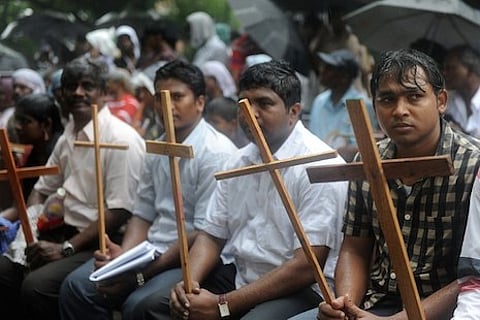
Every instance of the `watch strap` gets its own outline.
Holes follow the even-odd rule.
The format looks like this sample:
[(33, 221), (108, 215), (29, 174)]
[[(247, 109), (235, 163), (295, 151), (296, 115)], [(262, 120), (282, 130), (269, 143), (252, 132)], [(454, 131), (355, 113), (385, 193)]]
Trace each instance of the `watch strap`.
[(218, 305), (221, 319), (230, 319), (230, 311), (228, 306), (228, 302), (226, 298), (226, 294), (220, 294), (218, 298)]

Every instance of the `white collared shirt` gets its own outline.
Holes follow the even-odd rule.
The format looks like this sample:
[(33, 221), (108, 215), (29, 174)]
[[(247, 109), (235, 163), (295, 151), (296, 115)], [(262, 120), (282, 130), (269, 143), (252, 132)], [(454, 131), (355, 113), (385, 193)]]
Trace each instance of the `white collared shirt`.
[[(95, 160), (94, 149), (90, 147), (74, 147), (75, 140), (93, 141), (93, 125), (92, 120), (81, 130), (75, 135), (73, 119), (69, 121), (63, 134), (59, 139), (46, 165), (59, 165), (61, 173), (57, 176), (41, 176), (34, 188), (39, 192), (46, 195), (56, 192), (59, 187), (63, 187), (66, 191), (66, 196), (64, 201), (65, 209), (65, 223), (78, 228), (81, 231), (91, 223), (97, 220), (98, 215), (96, 181)], [(100, 149), (103, 175), (104, 199), (106, 208), (113, 209), (124, 209), (132, 212), (137, 186), (142, 170), (145, 147), (144, 141), (132, 127), (112, 115), (107, 107), (103, 107), (98, 114), (99, 140), (104, 143), (121, 144), (130, 146), (127, 150), (107, 149)]]
[[(189, 231), (203, 227), (206, 210), (209, 200), (217, 184), (213, 174), (222, 168), (225, 162), (237, 149), (230, 139), (216, 130), (204, 120), (202, 119), (184, 141), (183, 144), (192, 146), (195, 158), (189, 159), (183, 158), (179, 160), (179, 164), (185, 222), (185, 227)], [(148, 240), (153, 244), (163, 253), (178, 239), (176, 224), (176, 218), (172, 191), (169, 158), (168, 156), (148, 154), (145, 159), (144, 172), (138, 188), (137, 197), (133, 214), (153, 223), (148, 232)]]
[[(218, 238), (227, 239), (226, 247), (233, 258), (237, 269), (236, 282), (237, 288), (254, 281), (293, 257), (294, 251), (302, 246), (295, 234), (285, 209), (268, 172), (263, 172), (219, 181), (207, 213), (205, 231)], [(314, 246), (326, 246), (331, 248), (324, 271), (326, 277), (332, 279), (341, 239), (341, 229), (347, 191), (347, 182), (310, 184), (304, 167), (321, 164), (344, 163), (341, 157), (329, 160), (281, 169), (281, 173), (309, 241)], [(283, 159), (331, 150), (328, 146), (309, 131), (299, 121), (285, 142), (273, 156), (277, 159)], [(236, 153), (228, 163), (228, 170), (262, 162), (257, 147), (251, 143)]]
[(455, 91), (450, 94), (448, 100), (448, 105), (446, 113), (452, 117), (456, 123), (468, 133), (477, 138), (480, 138), (480, 86), (470, 101), (470, 107), (472, 111), (471, 115), (467, 119), (467, 106), (465, 102), (461, 96)]

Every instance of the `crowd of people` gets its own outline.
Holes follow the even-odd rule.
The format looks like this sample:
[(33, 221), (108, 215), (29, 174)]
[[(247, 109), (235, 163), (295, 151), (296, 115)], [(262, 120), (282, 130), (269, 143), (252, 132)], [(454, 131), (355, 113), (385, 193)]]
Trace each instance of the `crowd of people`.
[[(447, 155), (452, 159), (453, 175), (441, 177), (415, 177), (388, 179), (388, 185), (426, 319), (480, 319), (480, 248), (478, 240), (480, 185), (480, 53), (465, 44), (446, 50), (440, 61), (423, 51), (411, 48), (382, 52), (375, 62), (348, 27), (333, 13), (328, 26), (309, 38), (313, 69), (319, 80), (316, 90), (286, 61), (272, 59), (248, 34), (241, 34), (229, 43), (219, 35), (215, 22), (206, 12), (194, 12), (185, 19), (186, 38), (193, 53), (188, 59), (181, 46), (182, 35), (160, 24), (139, 31), (126, 24), (113, 29), (97, 29), (85, 34), (85, 48), (61, 66), (43, 63), (41, 68), (24, 67), (3, 71), (0, 80), (0, 128), (6, 129), (15, 149), (18, 166), (58, 165), (61, 174), (22, 180), (30, 221), (37, 240), (27, 244), (19, 224), (19, 216), (7, 182), (0, 183), (0, 304), (3, 319), (202, 319), (296, 319), (408, 319), (399, 291), (396, 270), (393, 266), (368, 182), (363, 180), (310, 184), (305, 167), (361, 161), (346, 107), (347, 99), (363, 99), (376, 135), (378, 149), (382, 160)], [(308, 258), (293, 228), (269, 171), (217, 181), (214, 173), (262, 163), (262, 155), (236, 103), (247, 98), (273, 157), (279, 160), (338, 149), (338, 155), (333, 159), (283, 168), (280, 173), (313, 251), (336, 298), (330, 303), (324, 303)], [(178, 159), (193, 289), (189, 292), (183, 283), (169, 157), (146, 153), (145, 140), (165, 140), (160, 91), (170, 92), (176, 142), (191, 146), (195, 157)], [(98, 105), (98, 123), (102, 144), (128, 144), (128, 150), (104, 149), (102, 154), (106, 239), (99, 239), (95, 160), (94, 149), (76, 147), (74, 142), (94, 140), (91, 106)], [(150, 262), (98, 283), (90, 280), (91, 273), (145, 241), (156, 247), (157, 255)], [(52, 198), (60, 194), (58, 220), (49, 224), (47, 211)], [(98, 250), (99, 240), (105, 240), (106, 252)]]

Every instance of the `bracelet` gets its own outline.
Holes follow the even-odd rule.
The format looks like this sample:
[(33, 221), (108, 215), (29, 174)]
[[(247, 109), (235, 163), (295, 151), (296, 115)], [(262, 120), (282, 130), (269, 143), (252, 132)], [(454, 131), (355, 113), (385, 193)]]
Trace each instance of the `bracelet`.
[(143, 287), (145, 284), (145, 280), (144, 276), (142, 272), (137, 272), (136, 275), (137, 288)]

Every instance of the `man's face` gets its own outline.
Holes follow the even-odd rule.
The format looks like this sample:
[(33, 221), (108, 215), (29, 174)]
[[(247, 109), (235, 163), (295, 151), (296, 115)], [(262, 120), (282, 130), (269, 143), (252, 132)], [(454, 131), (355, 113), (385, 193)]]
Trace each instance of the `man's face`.
[(91, 106), (96, 103), (99, 108), (103, 107), (104, 97), (104, 93), (99, 86), (91, 77), (84, 76), (79, 79), (66, 79), (65, 82), (62, 86), (63, 94), (63, 102), (62, 106), (66, 109), (67, 113), (71, 113), (74, 117), (78, 116), (84, 118), (91, 114)]
[(415, 76), (412, 68), (409, 73), (408, 80), (403, 85), (398, 82), (396, 75), (386, 75), (381, 78), (375, 98), (375, 109), (378, 120), (381, 127), (384, 131), (394, 142), (397, 146), (411, 149), (416, 146), (435, 147), (438, 142), (440, 131), (440, 127), (439, 114), (444, 114), (446, 107), (447, 95), (446, 91), (442, 91), (436, 96), (431, 85), (427, 80), (423, 69), (419, 67)]
[(466, 88), (468, 82), (468, 78), (469, 72), (468, 68), (461, 63), (458, 57), (452, 55), (446, 57), (444, 64), (444, 69), (446, 84), (447, 89), (457, 90)]
[[(300, 110), (300, 105), (296, 104), (287, 109), (283, 101), (273, 90), (266, 88), (255, 88), (240, 92), (239, 99), (248, 99), (252, 107), (252, 110), (267, 142), (273, 154), (280, 147), (287, 138), (294, 127), (298, 118)], [(249, 139), (253, 141), (253, 137), (241, 112), (239, 119), (242, 128)]]
[(176, 79), (168, 79), (164, 80), (160, 80), (155, 83), (156, 98), (155, 101), (155, 109), (163, 123), (163, 118), (162, 105), (160, 99), (160, 91), (169, 89), (172, 103), (172, 113), (175, 131), (178, 138), (183, 139), (191, 132), (201, 118), (205, 101), (203, 96), (195, 98), (194, 94), (188, 85), (181, 81)]

